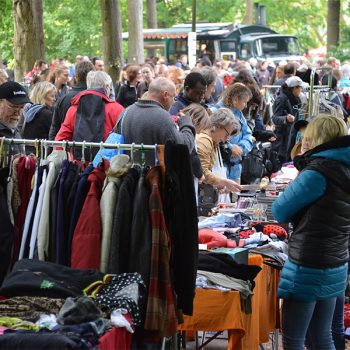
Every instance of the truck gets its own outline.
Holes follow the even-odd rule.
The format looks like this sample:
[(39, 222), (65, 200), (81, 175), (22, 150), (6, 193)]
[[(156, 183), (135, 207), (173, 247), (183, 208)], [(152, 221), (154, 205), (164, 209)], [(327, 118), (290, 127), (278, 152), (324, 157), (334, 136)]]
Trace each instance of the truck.
[[(301, 50), (297, 36), (283, 34), (279, 34), (267, 26), (258, 24), (248, 25), (228, 23), (196, 23), (196, 50), (197, 58), (206, 55), (212, 60), (247, 60), (252, 57), (256, 58), (259, 61), (272, 60), (276, 63), (282, 60), (286, 60), (301, 61)], [(191, 24), (176, 24), (170, 28), (160, 29), (145, 29), (143, 32), (145, 49), (157, 49), (159, 54), (166, 57), (168, 64), (175, 64), (182, 54), (188, 54), (188, 40), (189, 34), (192, 30)], [(123, 39), (128, 39), (128, 33), (123, 33)]]

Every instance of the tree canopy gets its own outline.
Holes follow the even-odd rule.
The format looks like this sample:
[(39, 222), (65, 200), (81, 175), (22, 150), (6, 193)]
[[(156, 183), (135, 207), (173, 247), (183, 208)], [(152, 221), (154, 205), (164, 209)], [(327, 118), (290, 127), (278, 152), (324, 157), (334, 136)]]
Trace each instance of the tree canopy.
[[(46, 59), (63, 56), (71, 60), (78, 54), (91, 56), (102, 55), (102, 32), (100, 2), (95, 0), (67, 0), (60, 2), (52, 0), (44, 0), (44, 24)], [(296, 35), (299, 39), (303, 49), (313, 48), (325, 45), (326, 41), (326, 28), (327, 0), (299, 0), (295, 1), (283, 0), (257, 0), (260, 4), (266, 6), (267, 21), (268, 26), (280, 33)], [(241, 23), (245, 13), (245, 8), (243, 0), (199, 0), (197, 4), (197, 21), (222, 22), (230, 22)], [(190, 22), (192, 18), (192, 0), (157, 0), (158, 28), (164, 28), (169, 27), (177, 23)], [(13, 29), (12, 0), (0, 0), (1, 7), (0, 18), (0, 49), (3, 57), (9, 60), (13, 59)], [(348, 49), (348, 41), (345, 37), (348, 31), (346, 24), (346, 9), (350, 9), (350, 0), (342, 0), (342, 14), (340, 26), (340, 40), (342, 49)], [(120, 0), (120, 5), (123, 31), (127, 31), (127, 0)], [(146, 0), (144, 0), (144, 27), (147, 27)]]

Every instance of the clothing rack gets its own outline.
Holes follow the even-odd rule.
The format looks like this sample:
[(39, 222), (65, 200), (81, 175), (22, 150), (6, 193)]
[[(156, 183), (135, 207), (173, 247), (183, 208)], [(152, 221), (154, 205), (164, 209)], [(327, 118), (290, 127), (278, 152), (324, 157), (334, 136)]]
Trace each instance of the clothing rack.
[(57, 141), (41, 139), (13, 139), (2, 137), (0, 140), (0, 151), (4, 144), (9, 145), (13, 145), (17, 144), (41, 147), (39, 146), (48, 147), (67, 147), (97, 148), (129, 150), (131, 151), (136, 150), (153, 150), (153, 151), (157, 149), (157, 145), (152, 145), (134, 144), (136, 143), (128, 144), (115, 144), (100, 142), (101, 143), (93, 142), (89, 142), (81, 141), (83, 142), (69, 141)]

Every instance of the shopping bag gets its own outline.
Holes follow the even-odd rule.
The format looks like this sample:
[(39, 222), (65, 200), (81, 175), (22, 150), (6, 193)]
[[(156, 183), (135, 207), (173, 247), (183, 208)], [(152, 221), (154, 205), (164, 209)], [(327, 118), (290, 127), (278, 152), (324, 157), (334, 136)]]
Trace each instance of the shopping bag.
[[(223, 178), (227, 178), (227, 170), (223, 163), (221, 153), (218, 147), (216, 149), (216, 161), (212, 168), (212, 172), (219, 177)], [(220, 190), (219, 192), (218, 199), (218, 203), (231, 203), (230, 194), (228, 193), (220, 193)]]
[[(116, 126), (112, 132), (109, 135), (105, 142), (105, 143), (118, 145), (119, 144), (123, 144), (124, 142), (124, 137), (122, 132), (122, 128), (124, 117), (125, 119), (127, 109), (125, 110), (124, 110), (119, 119)], [(93, 167), (95, 168), (101, 163), (102, 159), (105, 159), (109, 161), (116, 155), (119, 154), (123, 154), (124, 152), (123, 150), (113, 149), (104, 149), (104, 148), (98, 152), (95, 157), (93, 161)], [(120, 133), (119, 131), (117, 126), (119, 126), (120, 124)]]

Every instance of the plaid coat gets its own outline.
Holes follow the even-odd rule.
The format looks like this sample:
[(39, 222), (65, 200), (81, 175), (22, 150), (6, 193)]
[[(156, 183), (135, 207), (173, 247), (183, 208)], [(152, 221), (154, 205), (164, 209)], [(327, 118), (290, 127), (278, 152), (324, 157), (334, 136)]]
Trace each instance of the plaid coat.
[(147, 184), (150, 188), (149, 208), (150, 212), (152, 231), (152, 243), (150, 276), (146, 316), (144, 328), (151, 331), (158, 331), (160, 336), (170, 336), (175, 334), (177, 329), (177, 322), (174, 301), (174, 297), (170, 273), (170, 261), (171, 253), (170, 249), (171, 245), (170, 238), (166, 225), (164, 216), (162, 200), (160, 192), (162, 175), (160, 167), (154, 167), (148, 173), (146, 177)]

